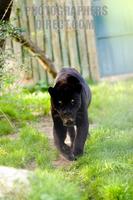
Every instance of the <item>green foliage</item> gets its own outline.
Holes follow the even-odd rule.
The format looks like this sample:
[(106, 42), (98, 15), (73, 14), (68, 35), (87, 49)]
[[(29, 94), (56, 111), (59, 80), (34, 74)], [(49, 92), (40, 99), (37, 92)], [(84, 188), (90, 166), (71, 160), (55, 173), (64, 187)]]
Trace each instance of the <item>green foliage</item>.
[(19, 36), (23, 31), (23, 30), (17, 27), (15, 27), (11, 24), (9, 22), (1, 21), (0, 22), (0, 40), (5, 40), (7, 38), (14, 36), (19, 37)]
[(0, 165), (19, 167), (25, 168), (31, 165), (34, 165), (34, 167), (38, 167), (43, 168), (51, 167), (51, 161), (56, 155), (54, 151), (49, 147), (48, 140), (44, 135), (40, 133), (36, 130), (28, 126), (23, 128), (22, 128), (18, 136), (14, 139), (4, 138), (0, 138)]
[(23, 93), (21, 90), (16, 93), (13, 92), (13, 94), (4, 94), (4, 95), (0, 97), (0, 108), (11, 120), (15, 120), (18, 122), (23, 122), (27, 120), (32, 120), (36, 118), (36, 116), (48, 114), (50, 110), (50, 106), (49, 97), (47, 93), (32, 93), (34, 94), (27, 93)]
[[(22, 29), (15, 27), (10, 23), (5, 21), (1, 21), (0, 19), (0, 41), (4, 42), (6, 39), (11, 38), (13, 37), (18, 39), (22, 33), (23, 31)], [(10, 79), (9, 77), (9, 73), (6, 73), (5, 74), (6, 63), (5, 65), (5, 60), (10, 60), (8, 59), (13, 57), (11, 50), (10, 51), (8, 50), (4, 50), (6, 51), (1, 51), (0, 54), (0, 88), (2, 87), (1, 84), (2, 85), (5, 78), (6, 78), (6, 80), (10, 81), (14, 79), (14, 78), (15, 77), (11, 78), (11, 73), (10, 75)], [(6, 76), (4, 75), (6, 74)]]
[(6, 119), (1, 119), (0, 122), (0, 136), (5, 135), (7, 135), (13, 132), (13, 129), (9, 123)]
[(28, 196), (28, 200), (35, 200), (39, 199), (46, 200), (80, 200), (81, 198), (81, 197), (80, 193), (76, 184), (74, 183), (69, 182), (62, 172), (58, 171), (48, 171), (44, 170), (46, 171), (38, 171), (37, 173), (37, 177), (35, 177), (31, 180), (32, 184), (32, 191), (29, 197)]
[(72, 169), (75, 175), (71, 177), (78, 179), (84, 189), (86, 199), (94, 199), (99, 200), (103, 199), (108, 200), (112, 199), (113, 200), (119, 199), (126, 200), (132, 200), (133, 190), (131, 190), (133, 184), (132, 180), (133, 176), (131, 176), (132, 172), (132, 165), (133, 161), (132, 156), (133, 149), (132, 142), (133, 130), (130, 130), (127, 135), (125, 131), (112, 130), (110, 129), (102, 129), (98, 128), (98, 129), (92, 131), (92, 135), (90, 140), (88, 140), (86, 146), (85, 155), (78, 160), (74, 165)]
[(106, 82), (102, 83), (96, 86), (92, 86), (92, 94), (93, 92), (92, 102), (90, 110), (90, 117), (93, 122), (98, 124), (99, 125), (110, 128), (115, 128), (123, 130), (124, 129), (128, 129), (132, 128), (133, 120), (132, 114), (133, 112), (133, 108), (132, 104), (133, 100), (133, 87), (132, 80), (130, 80), (126, 82), (119, 82), (111, 84), (110, 84)]
[(47, 91), (49, 86), (43, 81), (39, 81), (39, 82), (32, 86), (26, 87), (25, 86), (25, 91), (28, 91), (32, 93), (40, 91), (42, 92), (46, 92)]

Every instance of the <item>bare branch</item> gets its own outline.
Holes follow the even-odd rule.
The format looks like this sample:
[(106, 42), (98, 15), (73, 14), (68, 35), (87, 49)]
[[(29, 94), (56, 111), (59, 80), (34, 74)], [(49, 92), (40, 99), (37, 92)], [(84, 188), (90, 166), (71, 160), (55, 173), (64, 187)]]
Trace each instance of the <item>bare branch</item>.
[(37, 58), (39, 62), (45, 70), (47, 70), (53, 77), (54, 78), (56, 77), (57, 73), (55, 66), (51, 59), (49, 58), (48, 57), (45, 53), (44, 51), (43, 51), (29, 39), (25, 38), (21, 33), (21, 35), (17, 36), (19, 35), (12, 35), (13, 39), (18, 42), (21, 43), (22, 46), (28, 49), (29, 52)]

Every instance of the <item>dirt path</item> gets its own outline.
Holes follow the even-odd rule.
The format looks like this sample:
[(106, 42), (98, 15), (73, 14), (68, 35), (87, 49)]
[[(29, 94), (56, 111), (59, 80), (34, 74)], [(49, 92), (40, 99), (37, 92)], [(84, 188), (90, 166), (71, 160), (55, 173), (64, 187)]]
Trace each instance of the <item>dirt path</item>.
[[(36, 128), (38, 131), (43, 133), (46, 134), (49, 140), (52, 147), (52, 148), (56, 148), (55, 147), (53, 139), (53, 124), (52, 120), (50, 116), (47, 116), (39, 118), (36, 122), (33, 122), (35, 123), (31, 125)], [(60, 154), (58, 160), (55, 160), (53, 163), (54, 166), (59, 168), (60, 167), (68, 166), (68, 165), (72, 164), (72, 161), (69, 161), (66, 159)], [(70, 142), (69, 138), (66, 138), (66, 143), (69, 144)], [(96, 125), (91, 125), (90, 128), (91, 129), (95, 128)]]
[[(34, 128), (38, 130), (39, 132), (43, 133), (48, 137), (51, 147), (51, 148), (55, 149), (56, 148), (54, 144), (53, 137), (53, 124), (51, 116), (47, 116), (43, 117), (38, 117), (38, 120), (33, 122), (32, 120), (32, 122), (28, 122), (28, 125), (30, 125)], [(64, 167), (69, 165), (70, 166), (73, 162), (74, 161), (70, 161), (65, 158), (60, 154), (59, 155), (59, 156), (57, 160), (53, 161), (53, 166), (54, 166), (58, 168)], [(19, 134), (15, 133), (7, 136), (5, 136), (11, 139), (14, 139), (18, 137), (18, 135)], [(34, 163), (30, 163), (29, 166), (27, 166), (28, 169), (33, 170), (35, 168)], [(65, 142), (68, 144), (70, 144), (70, 142), (69, 137), (67, 137)], [(91, 129), (95, 128), (97, 126), (95, 125), (91, 125), (90, 128)], [(4, 135), (3, 137), (5, 137)]]
[[(47, 116), (39, 118), (36, 122), (32, 123), (32, 126), (38, 130), (40, 132), (46, 134), (46, 135), (48, 138), (50, 142), (50, 145), (53, 146), (51, 147), (55, 149), (56, 148), (54, 144), (53, 137), (53, 124), (52, 120), (50, 116)], [(72, 165), (72, 162), (67, 160), (68, 159), (66, 159), (60, 154), (59, 153), (59, 158), (57, 160), (53, 161), (53, 165), (58, 168), (59, 168), (70, 165), (71, 163)], [(69, 143), (69, 138), (67, 138), (66, 141), (66, 143)]]

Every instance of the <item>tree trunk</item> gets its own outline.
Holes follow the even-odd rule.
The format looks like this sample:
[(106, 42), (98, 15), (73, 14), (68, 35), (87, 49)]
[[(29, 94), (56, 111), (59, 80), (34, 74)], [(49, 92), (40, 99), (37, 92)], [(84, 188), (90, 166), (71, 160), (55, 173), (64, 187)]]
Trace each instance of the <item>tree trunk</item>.
[[(0, 0), (0, 21), (9, 21), (10, 16), (13, 2), (13, 0)], [(0, 40), (0, 68), (1, 70), (4, 64), (4, 61), (2, 56), (2, 52), (4, 51), (5, 44), (5, 40), (1, 39)], [(1, 73), (2, 73), (0, 70), (0, 79), (1, 77)]]
[(12, 5), (13, 1), (11, 0), (0, 0), (0, 20), (7, 21), (9, 20), (11, 12)]
[[(13, 0), (0, 0), (0, 20), (3, 21), (9, 21), (10, 16), (13, 2)], [(5, 41), (4, 40), (0, 40), (0, 51), (3, 49)]]

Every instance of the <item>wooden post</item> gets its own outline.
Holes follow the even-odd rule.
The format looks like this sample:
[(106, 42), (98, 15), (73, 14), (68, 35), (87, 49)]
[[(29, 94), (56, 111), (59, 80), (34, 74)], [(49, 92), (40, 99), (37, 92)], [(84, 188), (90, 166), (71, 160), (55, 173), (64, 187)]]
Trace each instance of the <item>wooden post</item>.
[[(98, 81), (100, 78), (99, 68), (98, 63), (97, 51), (96, 46), (95, 34), (93, 26), (93, 19), (92, 15), (89, 15), (89, 17), (86, 15), (85, 16), (85, 20), (87, 21), (89, 19), (90, 25), (91, 26), (86, 29), (87, 43), (89, 54), (89, 56), (90, 70), (92, 78), (94, 81)], [(83, 1), (83, 6), (87, 6), (91, 8), (91, 0), (88, 1), (84, 0)]]

